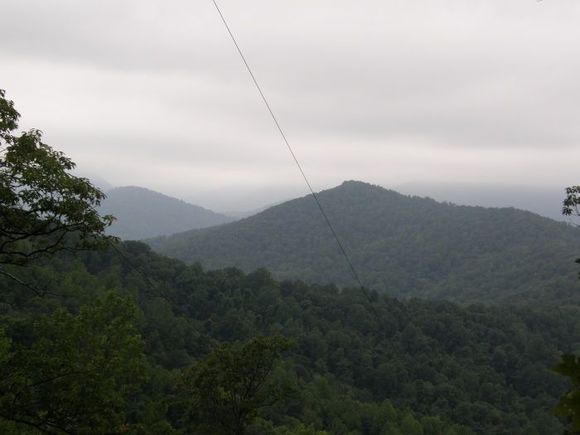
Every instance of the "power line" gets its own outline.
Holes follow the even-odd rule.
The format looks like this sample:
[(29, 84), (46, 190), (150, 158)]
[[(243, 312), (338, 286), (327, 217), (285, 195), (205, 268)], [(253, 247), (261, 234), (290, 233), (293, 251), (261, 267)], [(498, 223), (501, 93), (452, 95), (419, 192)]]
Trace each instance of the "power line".
[(354, 278), (361, 288), (364, 289), (362, 282), (351, 260), (339, 238), (330, 220), (313, 188), (287, 138), (264, 93), (256, 78), (224, 16), (216, 1), (212, 0), (214, 5), (246, 68), (268, 111), (287, 148), (290, 153), (302, 176), (324, 219), (337, 243), (338, 246), (347, 263)]

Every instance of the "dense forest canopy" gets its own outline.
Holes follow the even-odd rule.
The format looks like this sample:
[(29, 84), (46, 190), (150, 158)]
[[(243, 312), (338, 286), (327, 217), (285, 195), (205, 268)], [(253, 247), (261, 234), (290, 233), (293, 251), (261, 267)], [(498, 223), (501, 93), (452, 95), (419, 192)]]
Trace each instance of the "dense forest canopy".
[[(358, 289), (344, 289), (289, 281), (277, 282), (263, 269), (247, 275), (235, 268), (211, 272), (151, 253), (145, 245), (132, 243), (122, 247), (129, 263), (114, 250), (63, 256), (30, 269), (30, 280), (48, 285), (47, 296), (39, 298), (7, 280), (0, 281), (3, 325), (17, 350), (14, 359), (34, 351), (34, 343), (58, 339), (45, 329), (29, 329), (39, 321), (55, 323), (53, 310), (64, 309), (73, 317), (83, 305), (92, 310), (109, 299), (112, 288), (119, 299), (117, 305), (127, 298), (135, 302), (137, 313), (130, 324), (140, 333), (137, 337), (128, 329), (121, 339), (142, 342), (145, 374), (141, 381), (136, 371), (129, 390), (125, 391), (123, 412), (112, 419), (110, 425), (123, 423), (134, 429), (145, 426), (153, 433), (196, 432), (200, 420), (192, 419), (183, 390), (178, 388), (180, 375), (222, 343), (244, 342), (258, 336), (284, 335), (295, 342), (274, 368), (272, 382), (288, 392), (283, 400), (259, 409), (248, 433), (265, 434), (297, 429), (301, 425), (334, 434), (360, 433), (367, 434), (470, 434), (534, 434), (559, 433), (563, 427), (553, 414), (553, 406), (568, 384), (551, 370), (562, 353), (580, 348), (580, 316), (576, 307), (542, 309), (474, 306), (460, 307), (447, 302), (398, 301), (373, 292), (364, 294)], [(52, 370), (49, 362), (33, 360), (16, 373), (21, 376)], [(133, 351), (131, 359), (124, 361), (121, 372), (143, 370), (139, 352)], [(85, 332), (96, 339), (107, 331), (89, 329)], [(14, 411), (10, 408), (2, 409), (0, 415)], [(29, 397), (43, 392), (27, 391)], [(74, 386), (60, 384), (66, 391)]]
[[(580, 229), (516, 209), (495, 209), (439, 203), (430, 199), (406, 196), (369, 184), (351, 181), (319, 194), (319, 198), (353, 262), (365, 286), (394, 296), (492, 303), (542, 300), (559, 303), (578, 299), (576, 272), (573, 261), (580, 250)], [(257, 215), (224, 226), (188, 232), (147, 242), (158, 252), (189, 262), (198, 262), (208, 268), (236, 266), (247, 272), (263, 266), (280, 279), (300, 279), (310, 282), (354, 285), (347, 265), (311, 197), (304, 197), (271, 208)]]

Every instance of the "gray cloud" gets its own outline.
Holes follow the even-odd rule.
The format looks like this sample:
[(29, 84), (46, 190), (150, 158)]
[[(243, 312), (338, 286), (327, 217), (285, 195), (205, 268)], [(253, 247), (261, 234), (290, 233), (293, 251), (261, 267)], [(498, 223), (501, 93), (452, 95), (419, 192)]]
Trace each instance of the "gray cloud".
[[(352, 177), (389, 185), (415, 181), (495, 182), (563, 185), (576, 183), (580, 136), (579, 86), (580, 68), (580, 4), (575, 0), (459, 1), (398, 0), (357, 2), (353, 0), (245, 1), (222, 0), (220, 4), (315, 185), (322, 188)], [(209, 0), (162, 2), (149, 0), (85, 1), (3, 0), (3, 24), (0, 28), (0, 85), (16, 103), (23, 116), (22, 127), (41, 127), (50, 143), (64, 150), (89, 172), (98, 173), (114, 184), (140, 184), (183, 196), (205, 198), (207, 192), (269, 191), (290, 192), (301, 188), (301, 180), (257, 96)]]

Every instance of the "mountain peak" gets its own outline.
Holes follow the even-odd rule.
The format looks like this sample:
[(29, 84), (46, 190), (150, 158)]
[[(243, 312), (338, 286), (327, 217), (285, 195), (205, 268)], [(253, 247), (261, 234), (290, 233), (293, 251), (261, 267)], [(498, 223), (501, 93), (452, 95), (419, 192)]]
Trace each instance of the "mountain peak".
[(365, 186), (369, 187), (373, 186), (373, 184), (366, 182), (358, 180), (346, 180), (341, 183), (341, 186)]
[[(427, 198), (411, 197), (365, 182), (349, 180), (334, 188), (320, 192), (319, 197), (324, 210), (367, 287), (402, 297), (414, 296), (474, 302), (505, 300), (518, 294), (530, 294), (552, 291), (566, 293), (575, 286), (574, 253), (580, 251), (580, 231), (528, 212), (514, 209), (497, 209), (452, 205)], [(312, 282), (354, 285), (333, 238), (312, 198), (306, 196), (281, 204), (241, 221), (209, 229), (184, 233), (153, 242), (152, 246), (161, 252), (187, 261), (198, 262), (209, 268), (236, 266), (248, 271), (265, 266), (281, 279), (294, 278)]]
[(383, 189), (381, 186), (375, 185), (367, 182), (356, 180), (345, 180), (338, 186), (334, 188), (337, 189), (358, 189), (369, 190), (378, 188)]
[(399, 196), (405, 196), (395, 191), (376, 184), (371, 183), (357, 180), (344, 180), (340, 185), (328, 190), (356, 191), (362, 192), (364, 191), (369, 192), (373, 192), (380, 193), (378, 192), (386, 193), (395, 194)]

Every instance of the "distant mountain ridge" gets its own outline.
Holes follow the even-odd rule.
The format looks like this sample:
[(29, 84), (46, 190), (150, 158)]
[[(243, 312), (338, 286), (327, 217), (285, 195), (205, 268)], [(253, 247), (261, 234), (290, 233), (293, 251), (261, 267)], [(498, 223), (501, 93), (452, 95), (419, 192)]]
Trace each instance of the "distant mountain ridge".
[[(580, 255), (580, 231), (566, 224), (556, 222), (529, 212), (508, 208), (503, 209), (463, 206), (437, 202), (431, 199), (406, 196), (381, 187), (350, 180), (335, 188), (320, 192), (319, 197), (361, 277), (365, 286), (399, 297), (419, 297), (474, 302), (494, 302), (538, 298), (543, 300), (576, 298), (578, 291), (574, 259)], [(159, 252), (190, 262), (198, 262), (209, 268), (235, 266), (247, 271), (262, 267), (269, 269), (280, 279), (291, 278), (314, 282), (354, 285), (350, 272), (312, 198), (307, 196), (271, 208), (254, 216), (220, 227), (192, 231), (148, 241)]]
[(569, 221), (569, 219), (561, 214), (562, 204), (565, 194), (565, 188), (512, 185), (507, 184), (461, 183), (420, 182), (412, 182), (393, 187), (402, 194), (428, 196), (440, 202), (449, 202), (459, 205), (465, 205), (501, 208), (511, 207), (532, 212), (559, 221)]
[(230, 222), (235, 220), (229, 217), (160, 193), (145, 188), (133, 186), (115, 188), (107, 192), (107, 197), (103, 202), (100, 209), (101, 213), (114, 215), (117, 220), (108, 230), (109, 234), (114, 235), (126, 240), (137, 240), (171, 234), (193, 229), (209, 227)]

